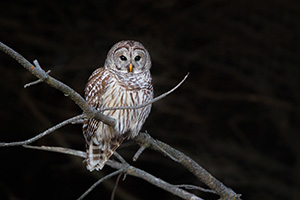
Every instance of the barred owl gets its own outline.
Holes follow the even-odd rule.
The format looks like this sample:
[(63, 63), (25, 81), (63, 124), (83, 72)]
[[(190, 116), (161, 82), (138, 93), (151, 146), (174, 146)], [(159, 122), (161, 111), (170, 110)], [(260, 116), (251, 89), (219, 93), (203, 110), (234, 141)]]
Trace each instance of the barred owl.
[[(149, 53), (141, 43), (134, 41), (121, 41), (113, 46), (109, 51), (107, 55), (104, 67), (96, 69), (92, 74), (89, 79), (85, 89), (85, 97), (88, 104), (98, 110), (110, 107), (133, 106), (143, 104), (153, 99), (153, 89), (151, 81), (152, 80), (150, 72), (151, 62)], [(125, 139), (129, 139), (137, 136), (150, 112), (151, 105), (137, 109), (104, 110), (103, 114), (116, 119), (116, 127), (111, 127), (96, 119), (90, 119), (85, 121), (83, 127), (83, 132), (86, 142), (86, 151), (87, 155), (86, 159), (87, 165), (87, 169), (91, 171), (95, 170), (101, 170), (105, 163)]]

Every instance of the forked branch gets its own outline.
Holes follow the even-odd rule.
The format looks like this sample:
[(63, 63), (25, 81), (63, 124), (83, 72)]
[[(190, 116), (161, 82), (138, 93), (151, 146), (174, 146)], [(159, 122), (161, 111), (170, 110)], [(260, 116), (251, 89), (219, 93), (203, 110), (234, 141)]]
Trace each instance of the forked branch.
[(186, 168), (197, 177), (200, 181), (204, 183), (211, 189), (221, 196), (222, 199), (240, 199), (241, 194), (236, 194), (233, 190), (227, 187), (222, 183), (219, 181), (192, 159), (181, 152), (173, 148), (167, 144), (162, 142), (158, 140), (153, 139), (149, 134), (145, 133), (140, 133), (135, 139), (135, 140), (139, 145), (143, 146), (147, 146), (152, 149), (157, 151), (168, 156), (173, 160), (178, 162)]
[[(181, 188), (171, 184), (150, 174), (145, 171), (130, 165), (126, 163), (120, 163), (116, 161), (110, 160), (105, 164), (113, 168), (118, 170), (116, 172), (111, 174), (111, 176), (121, 173), (125, 173), (129, 175), (137, 177), (143, 179), (152, 184), (167, 191), (184, 199), (189, 200), (204, 200), (182, 189)], [(33, 146), (25, 145), (26, 149), (27, 148), (42, 150), (56, 152), (60, 153), (67, 154), (83, 158), (86, 156), (85, 152), (60, 147), (38, 146)], [(85, 192), (79, 199), (83, 196), (84, 197), (93, 189), (104, 180), (100, 179)]]

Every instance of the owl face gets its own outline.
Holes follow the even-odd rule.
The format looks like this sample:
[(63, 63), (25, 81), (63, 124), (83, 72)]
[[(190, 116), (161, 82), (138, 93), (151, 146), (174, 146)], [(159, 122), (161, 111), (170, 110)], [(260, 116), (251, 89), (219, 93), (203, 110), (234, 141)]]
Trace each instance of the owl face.
[(121, 73), (129, 73), (137, 74), (142, 72), (151, 68), (151, 65), (150, 56), (148, 52), (142, 44), (138, 42), (134, 41), (121, 41), (113, 46), (110, 50), (107, 56), (105, 64), (105, 67)]

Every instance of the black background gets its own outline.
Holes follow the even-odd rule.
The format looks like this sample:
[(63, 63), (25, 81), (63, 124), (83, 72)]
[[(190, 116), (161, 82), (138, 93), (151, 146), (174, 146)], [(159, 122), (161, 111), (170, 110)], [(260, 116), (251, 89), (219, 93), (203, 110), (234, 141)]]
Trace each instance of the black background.
[[(300, 14), (300, 4), (298, 0), (234, 1), (219, 0), (193, 1), (165, 0), (158, 1), (28, 1), (1, 1), (0, 14), (0, 40), (20, 53), (31, 62), (36, 58), (45, 70), (51, 70), (51, 75), (67, 84), (82, 95), (86, 81), (94, 69), (103, 65), (107, 53), (111, 46), (120, 40), (129, 39), (139, 40), (149, 50), (153, 65), (152, 69), (153, 81), (156, 96), (170, 89), (182, 79), (186, 73), (190, 71), (190, 76), (182, 86), (169, 96), (154, 104), (152, 111), (144, 127), (153, 137), (163, 141), (187, 154), (226, 185), (242, 195), (244, 199), (299, 199), (300, 183), (299, 114), (300, 86), (299, 26)], [(100, 172), (88, 173), (81, 159), (70, 156), (16, 147), (0, 148), (1, 163), (0, 178), (0, 199), (76, 199), (99, 178), (113, 171), (107, 166)], [(0, 53), (0, 87), (1, 91), (0, 108), (0, 119), (1, 123), (0, 142), (25, 140), (70, 117), (80, 114), (80, 109), (67, 97), (45, 84), (41, 84), (24, 89), (23, 85), (36, 79), (15, 61), (4, 53)], [(132, 146), (117, 150), (128, 162), (173, 184), (191, 184), (203, 186), (194, 176), (178, 164), (158, 153), (147, 149), (135, 164), (131, 159), (138, 147)], [(120, 181), (115, 199), (180, 199), (137, 178), (127, 176), (124, 181)], [(69, 125), (34, 143), (36, 145), (52, 145), (84, 150), (84, 142), (80, 125)], [(86, 199), (109, 199), (116, 179), (115, 177), (99, 185)], [(217, 196), (204, 194), (198, 191), (190, 191), (206, 199), (217, 199)]]

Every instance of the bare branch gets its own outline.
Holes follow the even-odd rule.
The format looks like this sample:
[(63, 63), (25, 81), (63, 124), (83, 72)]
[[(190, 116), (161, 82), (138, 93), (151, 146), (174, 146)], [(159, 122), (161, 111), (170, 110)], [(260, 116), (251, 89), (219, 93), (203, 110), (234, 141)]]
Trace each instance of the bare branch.
[(34, 60), (33, 62), (36, 68), (40, 71), (41, 75), (41, 79), (44, 80), (48, 78), (48, 74), (42, 69), (37, 60)]
[[(38, 80), (28, 83), (24, 85), (24, 88), (31, 87), (29, 86), (35, 85), (42, 82), (41, 78), (40, 80), (39, 78)], [(51, 71), (52, 70), (49, 70), (45, 73), (48, 75)]]
[(1, 50), (13, 58), (21, 64), (21, 65), (35, 76), (52, 87), (60, 91), (66, 96), (67, 96), (73, 100), (82, 110), (88, 119), (89, 118), (93, 118), (93, 117), (113, 127), (115, 126), (115, 119), (114, 119), (103, 114), (90, 107), (84, 99), (76, 92), (71, 88), (63, 83), (48, 75), (46, 73), (40, 66), (36, 60), (35, 62), (36, 66), (35, 66), (28, 61), (21, 55), (1, 42), (0, 43), (0, 50)]
[(117, 178), (115, 185), (112, 191), (111, 198), (111, 200), (114, 200), (115, 195), (117, 187), (119, 183), (120, 178), (122, 174), (120, 173)]
[(154, 103), (162, 99), (168, 95), (173, 92), (185, 81), (189, 74), (188, 72), (183, 79), (182, 79), (180, 83), (178, 83), (175, 87), (168, 91), (155, 98), (150, 101), (143, 104), (138, 105), (134, 106), (130, 106), (116, 107), (104, 108), (98, 111), (100, 111), (100, 112), (108, 110), (112, 110), (129, 109), (138, 109)]
[(181, 152), (162, 142), (154, 139), (148, 134), (144, 133), (140, 133), (135, 139), (136, 142), (141, 145), (145, 145), (145, 143), (149, 145), (149, 147), (155, 150), (165, 154), (165, 152), (172, 156), (171, 158), (176, 161), (176, 160), (191, 172), (201, 181), (207, 185), (208, 187), (217, 192), (217, 194), (221, 196), (221, 199), (233, 199), (237, 200), (240, 199), (241, 194), (236, 194), (232, 189), (228, 188), (222, 183), (219, 181), (192, 159)]
[(107, 175), (100, 179), (96, 182), (85, 192), (78, 198), (78, 200), (82, 200), (83, 199), (96, 187), (101, 183), (106, 180), (114, 176), (123, 172), (123, 169), (119, 169), (119, 170), (113, 172)]
[(47, 135), (64, 126), (71, 123), (78, 121), (78, 120), (83, 119), (84, 115), (85, 114), (81, 114), (81, 115), (76, 116), (72, 118), (66, 120), (50, 128), (39, 134), (34, 137), (24, 141), (14, 142), (4, 143), (0, 143), (0, 147), (15, 146), (26, 145), (36, 141), (37, 140)]
[(166, 182), (161, 179), (154, 176), (140, 169), (130, 166), (128, 171), (126, 172), (127, 174), (141, 178), (152, 184), (165, 190), (184, 199), (193, 200), (203, 200), (193, 194), (192, 194), (173, 185)]
[[(174, 185), (168, 183), (163, 180), (156, 177), (140, 169), (139, 169), (127, 164), (122, 164), (115, 161), (109, 160), (108, 160), (106, 164), (113, 168), (123, 170), (126, 174), (140, 178), (145, 180), (152, 184), (165, 190), (184, 199), (189, 200), (202, 200), (202, 199), (186, 191), (179, 188)], [(47, 151), (56, 152), (72, 155), (80, 157), (85, 158), (86, 153), (81, 151), (60, 147), (37, 146), (31, 146), (27, 145), (24, 147), (35, 149), (43, 150)]]
[(187, 189), (192, 190), (192, 189), (199, 190), (203, 192), (211, 193), (216, 194), (217, 194), (215, 191), (208, 189), (203, 188), (198, 186), (183, 184), (179, 185), (175, 185), (178, 187)]
[(119, 161), (123, 164), (128, 164), (125, 160), (120, 154), (115, 151), (113, 155), (117, 158), (118, 158)]
[(139, 157), (148, 146), (146, 145), (142, 145), (144, 146), (140, 146), (140, 147), (136, 153), (135, 154), (133, 158), (133, 161), (137, 161), (137, 160)]
[(177, 158), (164, 149), (164, 147), (159, 145), (156, 143), (152, 143), (152, 145), (153, 145), (157, 148), (158, 148), (159, 151), (170, 158), (174, 161), (180, 163), (182, 162), (182, 158), (178, 157), (180, 158)]
[(22, 145), (26, 148), (34, 149), (39, 150), (49, 151), (54, 152), (62, 153), (75, 156), (83, 158), (86, 158), (86, 153), (81, 151), (70, 149), (61, 147), (57, 147), (41, 146), (24, 145)]

